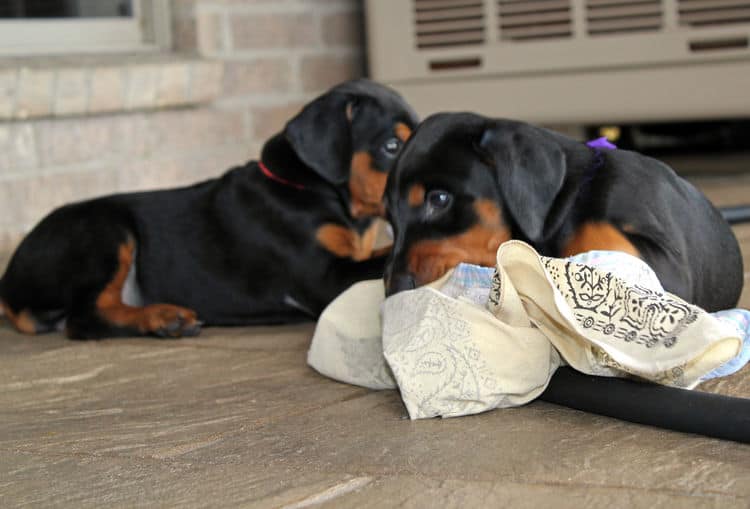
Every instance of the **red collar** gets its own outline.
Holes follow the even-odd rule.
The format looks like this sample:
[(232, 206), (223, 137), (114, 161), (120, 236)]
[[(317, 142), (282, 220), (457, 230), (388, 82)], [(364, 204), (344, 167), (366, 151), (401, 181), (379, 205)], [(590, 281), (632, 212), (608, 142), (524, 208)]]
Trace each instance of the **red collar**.
[(303, 185), (293, 182), (287, 180), (275, 174), (265, 166), (265, 165), (262, 161), (258, 161), (258, 164), (263, 174), (268, 178), (284, 185), (292, 187), (299, 190), (304, 190), (305, 188)]

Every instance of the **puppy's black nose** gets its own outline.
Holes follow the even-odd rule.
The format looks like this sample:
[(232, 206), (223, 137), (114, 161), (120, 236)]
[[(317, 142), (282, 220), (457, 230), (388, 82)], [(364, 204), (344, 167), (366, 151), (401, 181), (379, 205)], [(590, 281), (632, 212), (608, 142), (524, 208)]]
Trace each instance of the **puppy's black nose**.
[(414, 277), (411, 273), (406, 272), (402, 273), (394, 274), (389, 278), (386, 290), (386, 296), (390, 296), (400, 292), (416, 288), (416, 281)]

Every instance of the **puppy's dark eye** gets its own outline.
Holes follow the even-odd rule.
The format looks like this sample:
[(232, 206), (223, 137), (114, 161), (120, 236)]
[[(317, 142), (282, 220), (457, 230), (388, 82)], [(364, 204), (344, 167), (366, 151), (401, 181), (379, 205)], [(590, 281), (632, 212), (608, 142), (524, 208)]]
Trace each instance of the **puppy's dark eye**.
[(449, 192), (442, 190), (433, 190), (428, 193), (426, 198), (426, 202), (433, 207), (439, 209), (447, 208), (451, 204), (453, 196)]
[(443, 190), (430, 190), (425, 197), (425, 213), (428, 218), (433, 217), (446, 210), (451, 206), (453, 199), (453, 195), (447, 191)]
[(383, 150), (387, 155), (391, 156), (395, 156), (398, 152), (401, 146), (401, 141), (397, 138), (391, 138), (386, 141), (383, 146)]

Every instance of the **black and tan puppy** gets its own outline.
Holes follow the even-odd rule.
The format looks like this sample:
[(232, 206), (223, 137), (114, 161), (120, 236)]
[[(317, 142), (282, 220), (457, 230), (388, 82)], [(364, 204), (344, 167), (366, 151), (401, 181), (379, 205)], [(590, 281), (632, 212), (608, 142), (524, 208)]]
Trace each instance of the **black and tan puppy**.
[(52, 330), (64, 323), (69, 337), (86, 338), (149, 334), (172, 337), (199, 333), (201, 322), (210, 325), (268, 324), (297, 321), (316, 316), (336, 295), (358, 280), (382, 277), (386, 254), (373, 251), (375, 232), (372, 217), (381, 213), (386, 174), (417, 121), (414, 112), (393, 90), (362, 80), (338, 85), (309, 104), (264, 146), (261, 159), (232, 169), (219, 178), (178, 189), (116, 195), (64, 206), (43, 219), (18, 247), (0, 283), (0, 302), (12, 324), (23, 333), (37, 333)]
[(623, 251), (638, 256), (651, 266), (667, 290), (710, 311), (735, 307), (743, 284), (742, 260), (738, 243), (726, 221), (702, 194), (663, 163), (633, 152), (592, 147), (551, 131), (516, 121), (492, 119), (469, 113), (437, 114), (425, 120), (411, 137), (390, 176), (386, 192), (387, 212), (395, 233), (393, 252), (385, 275), (390, 294), (435, 280), (460, 261), (493, 267), (498, 244), (511, 238), (525, 240), (546, 256), (564, 257), (594, 249)]

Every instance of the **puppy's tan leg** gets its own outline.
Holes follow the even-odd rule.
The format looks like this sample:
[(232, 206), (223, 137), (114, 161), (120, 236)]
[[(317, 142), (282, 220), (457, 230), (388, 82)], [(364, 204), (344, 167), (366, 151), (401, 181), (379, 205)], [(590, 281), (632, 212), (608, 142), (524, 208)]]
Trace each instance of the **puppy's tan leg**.
[(118, 247), (118, 263), (116, 271), (112, 278), (96, 298), (93, 310), (86, 310), (78, 314), (72, 314), (68, 322), (68, 333), (71, 337), (78, 338), (136, 335), (155, 335), (161, 337), (177, 337), (198, 335), (201, 324), (197, 319), (196, 313), (191, 309), (169, 304), (154, 304), (142, 307), (126, 305), (122, 299), (122, 291), (130, 269), (134, 262), (135, 242), (130, 239)]

